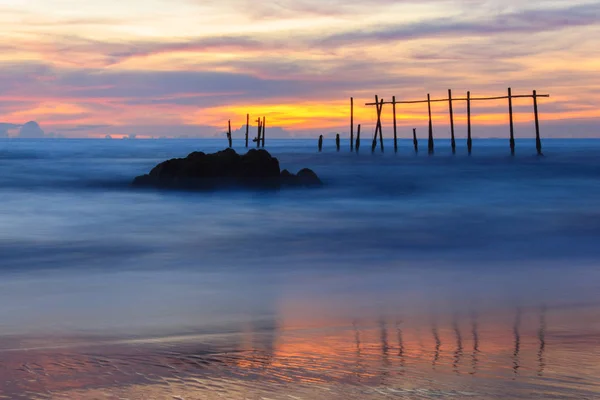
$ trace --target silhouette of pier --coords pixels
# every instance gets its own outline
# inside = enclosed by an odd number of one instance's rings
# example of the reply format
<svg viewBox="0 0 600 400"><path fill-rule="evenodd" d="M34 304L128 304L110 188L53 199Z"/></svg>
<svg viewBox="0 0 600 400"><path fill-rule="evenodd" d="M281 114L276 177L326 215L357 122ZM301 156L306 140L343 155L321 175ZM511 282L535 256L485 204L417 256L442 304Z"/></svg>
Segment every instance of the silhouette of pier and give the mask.
<svg viewBox="0 0 600 400"><path fill-rule="evenodd" d="M513 99L532 99L535 126L536 148L538 155L543 155L540 133L538 98L549 98L550 94L538 94L535 89L531 94L513 94L512 89L508 88L507 95L488 97L471 97L471 91L467 92L466 97L452 97L452 89L448 89L448 98L431 98L430 93L425 100L405 100L397 101L394 95L391 100L387 102L375 95L375 102L364 104L368 106L376 106L377 121L372 146L372 151L376 150L378 136L381 151L384 152L381 115L384 105L392 105L394 141L394 151L398 152L397 106L411 104L427 104L428 118L428 154L433 155L435 150L433 121L431 107L432 103L448 102L452 153L456 154L456 144L454 120L455 113L453 105L457 102L466 102L467 118L467 150L470 155L472 151L472 129L471 106L472 102L502 100L508 100L509 130L510 128L509 144L511 155L515 155ZM353 137L354 111L354 103L351 97L351 142ZM417 152L416 130L413 130L413 141Z"/></svg>

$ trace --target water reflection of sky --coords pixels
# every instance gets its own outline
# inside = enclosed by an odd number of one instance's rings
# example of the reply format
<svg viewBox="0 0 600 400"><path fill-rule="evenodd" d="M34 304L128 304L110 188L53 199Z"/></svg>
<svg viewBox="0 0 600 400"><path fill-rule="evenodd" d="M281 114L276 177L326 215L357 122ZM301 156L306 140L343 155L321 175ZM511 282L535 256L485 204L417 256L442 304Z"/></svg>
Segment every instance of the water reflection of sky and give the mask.
<svg viewBox="0 0 600 400"><path fill-rule="evenodd" d="M471 396L475 398L501 398L510 393L510 398L526 398L534 392L539 396L550 395L575 398L590 397L600 389L597 377L600 372L596 361L600 353L598 327L592 318L598 316L598 306L577 306L566 308L521 309L491 314L465 314L445 315L434 321L402 319L400 315L365 318L345 322L334 321L321 327L314 327L314 321L306 321L306 328L300 328L301 321L294 321L291 329L280 318L265 319L242 325L228 333L126 339L83 337L62 338L63 342L47 338L20 338L12 343L8 338L3 340L0 393L11 398L43 398L49 395L59 398L83 398L123 396L127 398L165 398L172 395L182 398L216 398L220 395L229 398L294 395L300 398L377 398L382 395L433 398L437 396ZM577 379L572 378L576 368Z"/></svg>
<svg viewBox="0 0 600 400"><path fill-rule="evenodd" d="M454 284L441 294L435 277L427 270L413 276L386 271L336 277L328 272L296 274L293 278L271 275L235 278L233 274L190 274L185 277L153 272L97 276L93 285L85 285L73 275L52 281L39 278L40 284L25 280L30 292L21 292L20 322L4 310L3 331L1 343L0 393L11 398L33 398L51 395L57 398L80 398L107 397L144 398L176 396L183 398L242 398L281 397L284 393L301 398L349 398L465 396L476 398L526 398L531 392L577 398L588 397L599 391L597 358L600 354L599 306L573 294L568 298L549 296L520 296L520 302L513 301L514 288L502 295L489 281L470 292L478 295L469 299ZM37 320L26 300L36 296L47 301L46 311L52 318ZM5 328L27 322L28 317L37 322L38 334L27 323L12 334ZM85 317L92 301L98 302L93 314ZM17 293L3 290L3 295L19 300ZM488 301L477 302L486 291L492 293ZM23 289L14 280L12 291ZM350 291L362 284L363 290ZM415 290L402 290L405 285Z"/></svg>

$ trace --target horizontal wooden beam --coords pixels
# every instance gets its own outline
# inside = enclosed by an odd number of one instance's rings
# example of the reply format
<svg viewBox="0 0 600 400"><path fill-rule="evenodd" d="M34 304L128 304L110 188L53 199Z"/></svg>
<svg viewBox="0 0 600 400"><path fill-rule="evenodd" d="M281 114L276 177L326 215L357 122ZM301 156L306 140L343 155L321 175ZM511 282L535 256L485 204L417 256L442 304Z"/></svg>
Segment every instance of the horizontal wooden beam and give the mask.
<svg viewBox="0 0 600 400"><path fill-rule="evenodd" d="M499 96L495 97L474 97L470 98L470 101L477 101L494 100L509 99L509 96ZM428 100L417 100L415 101L405 101L385 102L382 104L409 104L428 103ZM512 95L511 98L534 98L533 95ZM451 99L431 99L430 102L449 102ZM534 97L539 98L541 97L545 98L549 98L551 96L548 94L538 94ZM452 101L467 101L467 98L452 98ZM365 103L365 106L372 106L376 105L376 103Z"/></svg>

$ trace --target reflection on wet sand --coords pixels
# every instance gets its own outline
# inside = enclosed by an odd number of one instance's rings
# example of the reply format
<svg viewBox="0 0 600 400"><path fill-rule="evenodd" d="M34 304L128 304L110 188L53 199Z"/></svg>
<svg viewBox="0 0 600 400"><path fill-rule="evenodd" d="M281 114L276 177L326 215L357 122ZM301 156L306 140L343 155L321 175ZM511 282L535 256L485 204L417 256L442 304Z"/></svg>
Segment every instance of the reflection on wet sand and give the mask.
<svg viewBox="0 0 600 400"><path fill-rule="evenodd" d="M543 376L545 366L544 355L546 343L545 344L546 321L546 307L545 305L541 307L540 318L540 327L538 331L539 346L538 357L539 366L538 371L538 376Z"/></svg>
<svg viewBox="0 0 600 400"><path fill-rule="evenodd" d="M456 374L459 374L459 366L460 360L463 354L462 334L461 336L458 320L458 316L455 316L453 322L453 329L455 333L456 339L456 349L454 353L453 369Z"/></svg>
<svg viewBox="0 0 600 400"><path fill-rule="evenodd" d="M435 323L432 328L432 331L433 337L435 341L435 347L434 354L432 362L432 366L434 370L440 357L441 343L441 342L437 326Z"/></svg>
<svg viewBox="0 0 600 400"><path fill-rule="evenodd" d="M401 369L400 370L400 374L402 375L404 374L405 362L404 347L404 343L402 331L401 326L402 321L397 321L396 324L397 335L398 349L399 364Z"/></svg>
<svg viewBox="0 0 600 400"><path fill-rule="evenodd" d="M541 395L549 393L565 397L589 397L600 389L598 382L591 379L569 380L572 368L588 358L599 357L598 332L578 348L571 343L566 351L557 335L552 341L552 348L548 349L547 307L536 310L517 309L512 322L506 318L484 318L473 312L470 319L471 335L463 336L458 312L448 319L438 318L430 328L431 336L422 337L422 322L393 316L350 321L344 326L333 326L317 329L287 328L273 317L243 325L227 334L201 334L177 337L138 339L133 341L105 340L101 342L71 340L71 344L57 349L36 339L36 349L23 340L23 351L12 341L4 340L0 352L0 394L6 398L90 398L95 397L154 398L260 398L282 392L300 398L378 398L382 396L410 396L418 393L423 398L454 396L480 398L505 398L508 388L512 398L524 397L533 388ZM442 343L455 343L453 352L442 353ZM470 365L462 361L466 348L472 349ZM396 341L390 341L388 326L396 326ZM419 342L427 349L424 354L419 351Z"/></svg>
<svg viewBox="0 0 600 400"><path fill-rule="evenodd" d="M521 309L517 309L515 320L513 327L514 342L513 361L513 370L515 377L518 375L518 371L520 367L519 357L521 344L520 328L521 322Z"/></svg>
<svg viewBox="0 0 600 400"><path fill-rule="evenodd" d="M474 376L477 372L477 366L479 359L478 360L479 346L478 320L478 316L475 312L471 312L471 324L472 328L471 329L473 345L472 356L471 354L472 363L471 361L472 371L469 373Z"/></svg>

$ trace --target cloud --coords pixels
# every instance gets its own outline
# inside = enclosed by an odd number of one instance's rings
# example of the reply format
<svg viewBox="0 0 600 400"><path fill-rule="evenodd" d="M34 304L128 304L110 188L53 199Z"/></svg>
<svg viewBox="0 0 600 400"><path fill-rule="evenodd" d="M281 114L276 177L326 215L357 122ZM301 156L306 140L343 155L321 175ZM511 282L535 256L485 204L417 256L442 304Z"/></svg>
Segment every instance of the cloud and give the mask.
<svg viewBox="0 0 600 400"><path fill-rule="evenodd" d="M0 138L4 138L9 136L9 130L11 130L16 129L20 127L20 125L9 123L0 123Z"/></svg>
<svg viewBox="0 0 600 400"><path fill-rule="evenodd" d="M23 125L20 129L18 136L20 138L43 138L46 136L44 131L41 128L38 123L34 121L30 121Z"/></svg>
<svg viewBox="0 0 600 400"><path fill-rule="evenodd" d="M327 37L317 42L323 46L339 46L347 44L352 44L407 40L422 38L458 36L488 36L496 34L529 34L590 25L599 25L600 3L585 4L562 8L534 9L522 10L515 12L468 19L453 18L449 17L432 19L406 24L396 24L357 31L338 33Z"/></svg>
<svg viewBox="0 0 600 400"><path fill-rule="evenodd" d="M273 128L268 125L268 119L266 122L266 134L265 138L272 138L276 139L289 138L294 137L291 132L281 127L274 126ZM245 124L239 128L231 131L234 138L245 138L246 128ZM249 125L249 141L251 142L257 135L258 126Z"/></svg>
<svg viewBox="0 0 600 400"><path fill-rule="evenodd" d="M0 64L0 114L8 121L40 120L46 129L69 136L120 137L124 135L184 137L212 136L222 131L222 124L231 118L237 126L245 122L245 113L264 115L286 130L279 134L319 133L347 129L347 98L353 95L358 105L376 93L383 98L420 99L429 92L437 98L451 87L456 93L503 94L508 86L520 93L536 88L553 96L542 104L544 118L599 118L600 81L597 74L600 1L542 0L530 3L519 0L330 0L279 0L271 2L252 2L248 0L173 0L166 9L167 0L156 0L142 7L142 0L136 0L119 13L113 13L109 4L98 7L84 4L69 14L68 20L47 11L42 1L37 8L29 4L10 6L29 11L23 16L32 23L3 25L9 36L0 47L8 55ZM412 124L422 119L422 108L401 108L401 121ZM489 122L503 117L502 106L476 106ZM374 112L358 107L356 121L367 127ZM8 135L9 129L0 127L0 135ZM57 9L75 1L65 0ZM202 21L194 20L196 10Z"/></svg>

